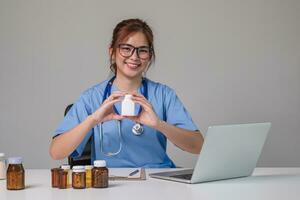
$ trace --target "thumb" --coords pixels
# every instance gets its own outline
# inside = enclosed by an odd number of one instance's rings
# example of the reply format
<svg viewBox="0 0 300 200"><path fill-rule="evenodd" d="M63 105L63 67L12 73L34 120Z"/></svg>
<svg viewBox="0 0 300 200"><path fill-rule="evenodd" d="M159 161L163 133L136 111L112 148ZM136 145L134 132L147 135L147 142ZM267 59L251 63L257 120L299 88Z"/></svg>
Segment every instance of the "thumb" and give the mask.
<svg viewBox="0 0 300 200"><path fill-rule="evenodd" d="M112 117L114 120L121 120L125 118L125 117L122 116L117 114L113 114Z"/></svg>
<svg viewBox="0 0 300 200"><path fill-rule="evenodd" d="M138 117L136 116L127 116L125 117L131 120L139 123Z"/></svg>

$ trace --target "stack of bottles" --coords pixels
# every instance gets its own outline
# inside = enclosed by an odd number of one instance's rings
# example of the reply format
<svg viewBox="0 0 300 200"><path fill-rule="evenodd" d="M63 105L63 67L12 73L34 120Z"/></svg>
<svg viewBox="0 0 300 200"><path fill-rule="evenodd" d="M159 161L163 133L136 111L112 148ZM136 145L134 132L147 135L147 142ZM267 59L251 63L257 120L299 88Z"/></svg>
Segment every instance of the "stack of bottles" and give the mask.
<svg viewBox="0 0 300 200"><path fill-rule="evenodd" d="M75 189L94 188L107 188L108 186L109 173L106 164L105 160L96 160L95 159L93 167L92 165L82 166L73 166L73 167L71 171L70 165L63 165L59 168L52 168L51 171L52 183L52 187L62 189L66 189L71 187Z"/></svg>

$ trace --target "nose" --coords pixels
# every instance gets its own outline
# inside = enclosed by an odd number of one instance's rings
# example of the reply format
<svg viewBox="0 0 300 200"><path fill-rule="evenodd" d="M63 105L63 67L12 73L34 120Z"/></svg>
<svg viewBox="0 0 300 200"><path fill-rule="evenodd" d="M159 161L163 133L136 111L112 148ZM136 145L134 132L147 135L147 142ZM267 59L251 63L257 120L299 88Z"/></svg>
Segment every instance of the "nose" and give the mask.
<svg viewBox="0 0 300 200"><path fill-rule="evenodd" d="M138 51L137 49L134 49L132 54L130 58L134 60L139 60Z"/></svg>

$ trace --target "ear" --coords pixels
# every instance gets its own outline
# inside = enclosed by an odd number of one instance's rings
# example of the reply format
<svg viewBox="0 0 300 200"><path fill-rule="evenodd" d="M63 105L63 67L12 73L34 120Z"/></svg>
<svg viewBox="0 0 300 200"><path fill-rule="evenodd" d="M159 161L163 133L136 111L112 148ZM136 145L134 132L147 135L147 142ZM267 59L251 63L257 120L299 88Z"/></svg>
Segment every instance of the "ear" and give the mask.
<svg viewBox="0 0 300 200"><path fill-rule="evenodd" d="M112 59L115 60L115 55L113 55L113 48L109 48L109 54Z"/></svg>

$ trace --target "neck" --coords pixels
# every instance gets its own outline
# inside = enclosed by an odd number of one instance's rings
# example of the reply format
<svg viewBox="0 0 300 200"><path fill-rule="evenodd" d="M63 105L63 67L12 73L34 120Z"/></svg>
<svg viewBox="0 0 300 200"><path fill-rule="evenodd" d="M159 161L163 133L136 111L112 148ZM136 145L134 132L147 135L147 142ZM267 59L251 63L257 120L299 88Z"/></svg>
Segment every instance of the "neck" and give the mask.
<svg viewBox="0 0 300 200"><path fill-rule="evenodd" d="M129 78L129 77L122 76L118 74L117 74L115 79L113 83L120 91L126 92L130 92L137 91L142 81L142 77Z"/></svg>

